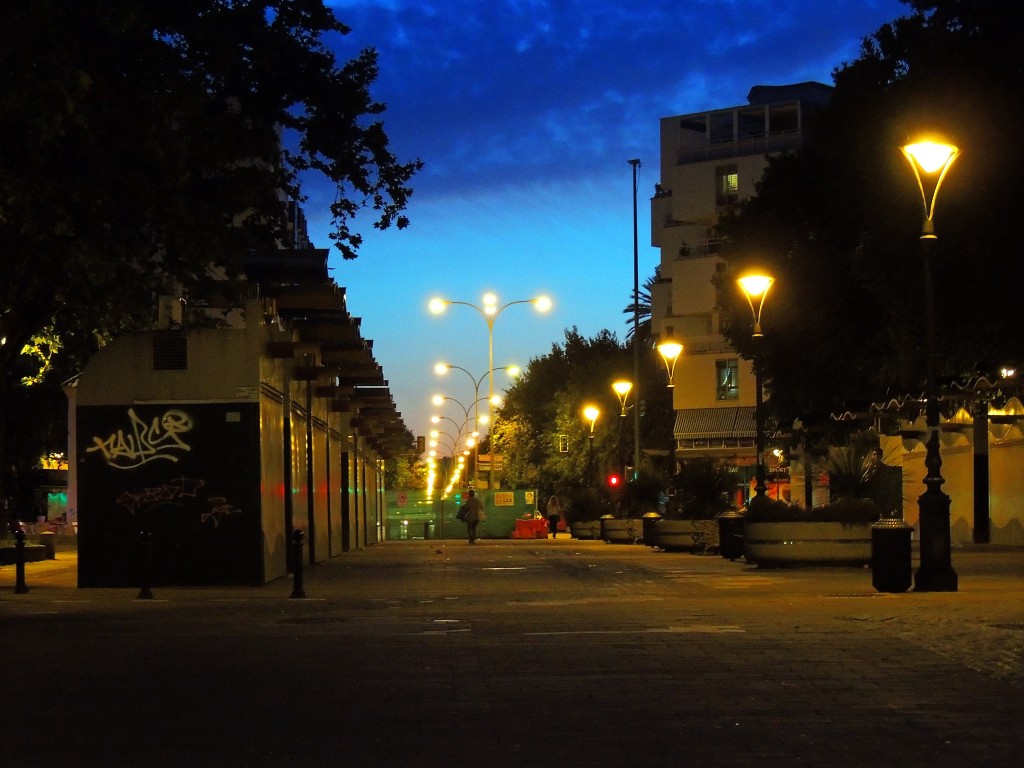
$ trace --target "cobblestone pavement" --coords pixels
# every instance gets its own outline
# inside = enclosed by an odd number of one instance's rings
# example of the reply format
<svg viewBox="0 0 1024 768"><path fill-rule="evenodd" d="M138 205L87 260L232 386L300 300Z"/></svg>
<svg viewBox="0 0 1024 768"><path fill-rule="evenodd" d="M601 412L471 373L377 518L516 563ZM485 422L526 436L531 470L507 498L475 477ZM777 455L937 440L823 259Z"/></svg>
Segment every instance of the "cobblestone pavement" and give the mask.
<svg viewBox="0 0 1024 768"><path fill-rule="evenodd" d="M290 579L255 588L154 588L154 600L139 600L136 590L76 589L74 552L26 566L28 594L13 594L14 567L0 567L0 716L0 767L53 766L402 766L928 766L1017 766L1024 747L1024 550L970 548L953 552L961 586L957 593L877 594L868 569L762 570L714 557L563 539L558 541L408 542L381 544L304 570L306 599L293 599Z"/></svg>

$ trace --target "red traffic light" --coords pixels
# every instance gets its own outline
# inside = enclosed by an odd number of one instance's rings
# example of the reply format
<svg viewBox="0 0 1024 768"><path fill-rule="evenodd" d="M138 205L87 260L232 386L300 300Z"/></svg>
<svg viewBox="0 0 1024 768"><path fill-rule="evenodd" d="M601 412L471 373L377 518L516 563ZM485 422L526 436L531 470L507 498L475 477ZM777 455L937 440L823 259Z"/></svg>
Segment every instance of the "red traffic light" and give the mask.
<svg viewBox="0 0 1024 768"><path fill-rule="evenodd" d="M608 485L613 488L617 488L620 483L620 477L616 474L611 474L608 478Z"/></svg>

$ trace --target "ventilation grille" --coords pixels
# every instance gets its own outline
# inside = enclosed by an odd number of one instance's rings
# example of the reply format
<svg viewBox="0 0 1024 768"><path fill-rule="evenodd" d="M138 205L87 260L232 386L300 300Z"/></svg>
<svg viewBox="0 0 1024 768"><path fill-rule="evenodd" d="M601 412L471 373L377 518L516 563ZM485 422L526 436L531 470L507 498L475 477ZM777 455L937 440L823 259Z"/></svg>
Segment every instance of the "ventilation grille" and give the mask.
<svg viewBox="0 0 1024 768"><path fill-rule="evenodd" d="M188 366L187 345L187 338L180 336L154 336L152 340L153 370L186 370Z"/></svg>

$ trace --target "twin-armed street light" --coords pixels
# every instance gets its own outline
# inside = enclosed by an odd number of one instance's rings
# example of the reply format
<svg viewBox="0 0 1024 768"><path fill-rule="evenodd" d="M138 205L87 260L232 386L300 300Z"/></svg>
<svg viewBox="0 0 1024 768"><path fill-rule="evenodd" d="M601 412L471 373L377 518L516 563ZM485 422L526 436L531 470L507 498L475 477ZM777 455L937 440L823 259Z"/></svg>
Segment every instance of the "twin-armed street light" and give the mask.
<svg viewBox="0 0 1024 768"><path fill-rule="evenodd" d="M760 497L765 495L767 489L765 475L764 442L763 381L762 375L761 344L763 337L761 326L761 315L768 290L774 282L774 278L763 274L748 274L737 280L750 306L753 317L753 336L755 343L754 359L755 377L755 425L756 473L755 496Z"/></svg>
<svg viewBox="0 0 1024 768"><path fill-rule="evenodd" d="M914 591L958 591L958 577L951 564L950 499L942 490L941 460L939 437L939 400L937 390L937 370L935 332L935 306L930 254L931 247L937 238L933 218L939 188L959 151L957 147L944 142L927 139L910 143L900 149L912 167L921 195L924 216L920 238L922 250L925 291L926 353L926 420L929 432L925 462L927 472L924 482L927 490L918 498L920 529L920 566L915 575Z"/></svg>
<svg viewBox="0 0 1024 768"><path fill-rule="evenodd" d="M469 307L477 311L485 320L488 331L488 381L489 385L488 402L492 403L494 396L494 388L493 373L495 369L493 349L494 324L498 316L507 308L517 304L531 304L540 312L547 312L552 306L552 300L546 296L541 296L531 299L513 301L500 305L497 296L492 292L488 292L483 296L481 306L469 302L455 301L442 298L432 298L427 306L433 314L439 314L443 312L451 305L460 305ZM494 449L491 445L491 461L488 479L488 487L493 489L494 469Z"/></svg>

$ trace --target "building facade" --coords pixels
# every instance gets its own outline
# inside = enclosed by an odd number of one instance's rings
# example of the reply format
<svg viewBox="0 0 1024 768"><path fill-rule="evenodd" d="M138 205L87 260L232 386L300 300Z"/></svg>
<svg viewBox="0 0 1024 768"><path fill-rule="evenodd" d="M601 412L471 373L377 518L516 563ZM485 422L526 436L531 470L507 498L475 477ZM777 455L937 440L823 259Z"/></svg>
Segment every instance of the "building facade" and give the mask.
<svg viewBox="0 0 1024 768"><path fill-rule="evenodd" d="M781 86L756 86L749 91L748 104L664 118L660 121L660 179L651 202L651 244L660 250L659 275L651 290L652 332L657 340L676 340L685 346L674 373L675 444L677 460L700 456L723 459L737 470L738 496L747 497L755 466L754 374L751 362L740 357L721 334L717 277L726 267L719 255L715 227L721 216L752 195L766 165L765 156L793 151L803 143L808 123L827 101L832 88L818 82Z"/></svg>
<svg viewBox="0 0 1024 768"><path fill-rule="evenodd" d="M68 390L71 412L69 500L77 515L80 587L138 585L143 567L153 584L261 584L284 575L295 566L295 531L302 531L302 560L311 564L372 543L384 537L385 515L383 461L394 454L414 451L413 437L401 421L369 341L360 336L360 321L347 313L344 291L328 276L327 251L308 248L253 256L247 265L247 296L224 314L220 328L182 321L175 299L162 301L157 329L122 336L101 350Z"/></svg>

